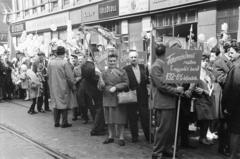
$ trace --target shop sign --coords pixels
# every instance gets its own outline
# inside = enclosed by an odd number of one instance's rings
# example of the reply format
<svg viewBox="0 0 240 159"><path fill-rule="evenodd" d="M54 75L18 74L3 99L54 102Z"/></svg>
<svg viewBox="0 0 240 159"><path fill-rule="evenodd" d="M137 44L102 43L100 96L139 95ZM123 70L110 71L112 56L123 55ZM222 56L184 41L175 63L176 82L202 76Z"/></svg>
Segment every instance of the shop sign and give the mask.
<svg viewBox="0 0 240 159"><path fill-rule="evenodd" d="M82 9L81 13L82 19L81 17L82 22L87 22L94 21L98 20L98 5L91 5L93 6L89 6Z"/></svg>
<svg viewBox="0 0 240 159"><path fill-rule="evenodd" d="M199 50L194 50L174 49L167 49L166 52L166 69L164 73L164 79L166 83L180 83L178 84L187 83L195 83L199 81L200 80L200 76L201 62L202 52Z"/></svg>
<svg viewBox="0 0 240 159"><path fill-rule="evenodd" d="M118 16L119 13L118 0L110 0L112 1L107 1L103 3L100 3L98 7L99 9L99 19L107 18L111 17Z"/></svg>
<svg viewBox="0 0 240 159"><path fill-rule="evenodd" d="M64 12L62 13L51 15L44 17L39 18L27 21L26 22L26 30L27 32L32 31L40 30L45 29L49 29L53 26L54 26L53 29L56 25L56 27L65 26L66 26L66 22L68 21L69 17L69 16L68 12Z"/></svg>
<svg viewBox="0 0 240 159"><path fill-rule="evenodd" d="M69 12L70 16L70 21L71 19L72 24L80 24L82 22L81 18L82 18L81 14L81 10L79 9L75 9L77 10L73 10Z"/></svg>
<svg viewBox="0 0 240 159"><path fill-rule="evenodd" d="M137 13L142 12L148 11L149 9L149 1L147 0L119 0L119 15L124 15Z"/></svg>
<svg viewBox="0 0 240 159"><path fill-rule="evenodd" d="M150 10L154 10L168 8L177 6L182 5L193 3L199 2L201 1L205 1L203 0L150 0Z"/></svg>
<svg viewBox="0 0 240 159"><path fill-rule="evenodd" d="M26 28L25 23L17 23L19 24L15 24L11 25L11 33L16 33L23 32Z"/></svg>

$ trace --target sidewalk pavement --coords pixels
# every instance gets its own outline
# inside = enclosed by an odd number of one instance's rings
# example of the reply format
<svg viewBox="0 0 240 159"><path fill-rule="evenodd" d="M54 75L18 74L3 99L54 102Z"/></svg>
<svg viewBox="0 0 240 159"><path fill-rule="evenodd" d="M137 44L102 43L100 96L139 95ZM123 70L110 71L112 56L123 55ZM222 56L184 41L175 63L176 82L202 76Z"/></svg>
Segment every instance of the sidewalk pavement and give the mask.
<svg viewBox="0 0 240 159"><path fill-rule="evenodd" d="M29 115L27 112L29 106L30 108L31 102L30 101L14 100L13 103L0 103L0 122L13 128L50 148L68 155L77 159L151 159L152 146L145 141L142 132L140 132L140 143L131 143L129 130L126 130L126 146L121 147L116 143L105 145L102 144L106 137L107 136L90 136L90 132L92 124L91 122L86 125L82 124L82 120L79 120L72 122L73 126L65 129L61 128L55 128L54 125L52 112L40 113L33 115ZM218 155L216 149L216 145L211 147L202 146L197 144L198 148L194 150L179 150L180 158L185 159L223 159L223 156ZM69 121L71 121L71 115L69 115Z"/></svg>

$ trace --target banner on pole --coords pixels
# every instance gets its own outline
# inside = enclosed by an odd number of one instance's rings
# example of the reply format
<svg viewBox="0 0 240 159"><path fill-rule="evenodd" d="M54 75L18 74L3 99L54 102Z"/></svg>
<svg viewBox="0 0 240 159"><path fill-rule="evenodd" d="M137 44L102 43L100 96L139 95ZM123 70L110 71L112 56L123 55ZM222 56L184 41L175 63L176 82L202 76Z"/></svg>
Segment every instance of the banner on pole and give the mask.
<svg viewBox="0 0 240 159"><path fill-rule="evenodd" d="M198 50L192 50L176 49L172 49L168 48L167 50L166 48L166 61L165 59L166 65L166 70L164 74L164 78L166 83L176 83L180 84L185 83L194 83L198 82L200 78L201 60L202 55L202 51Z"/></svg>

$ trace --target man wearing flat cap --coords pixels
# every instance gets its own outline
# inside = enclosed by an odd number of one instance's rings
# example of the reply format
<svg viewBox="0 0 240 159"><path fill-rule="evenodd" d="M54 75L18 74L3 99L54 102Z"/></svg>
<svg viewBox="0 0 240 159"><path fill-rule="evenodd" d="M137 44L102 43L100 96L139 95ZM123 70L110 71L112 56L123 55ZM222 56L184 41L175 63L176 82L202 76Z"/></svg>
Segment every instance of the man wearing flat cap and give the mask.
<svg viewBox="0 0 240 159"><path fill-rule="evenodd" d="M67 109L69 108L70 104L71 95L71 91L75 91L75 81L73 72L71 68L71 66L68 62L68 61L64 60L65 54L65 48L61 46L58 46L56 52L57 57L53 59L49 62L48 69L48 80L49 84L51 101L54 109L54 117L55 127L60 127L60 116L62 116L62 122L61 127L64 128L71 127L72 125L68 123L68 113Z"/></svg>
<svg viewBox="0 0 240 159"><path fill-rule="evenodd" d="M48 103L49 95L49 88L47 80L48 80L47 75L47 70L48 62L45 57L45 53L41 51L39 51L37 55L38 55L38 60L33 63L33 72L35 72L40 78L41 76L41 81L43 85L43 97L42 95L39 99L38 97L37 106L38 112L44 112L44 109L43 111L42 107L44 101L44 107L45 111L52 111L49 108L49 101Z"/></svg>

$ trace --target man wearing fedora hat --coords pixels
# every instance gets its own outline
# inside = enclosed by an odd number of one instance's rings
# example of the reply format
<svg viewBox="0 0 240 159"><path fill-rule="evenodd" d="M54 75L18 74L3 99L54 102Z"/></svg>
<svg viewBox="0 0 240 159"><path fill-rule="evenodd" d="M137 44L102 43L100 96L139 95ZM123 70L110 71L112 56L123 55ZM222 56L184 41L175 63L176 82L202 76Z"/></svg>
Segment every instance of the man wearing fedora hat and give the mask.
<svg viewBox="0 0 240 159"><path fill-rule="evenodd" d="M64 128L71 127L72 125L68 123L68 111L67 111L70 105L71 101L71 91L76 91L75 82L73 71L68 61L64 60L65 54L65 48L61 46L58 46L56 51L57 57L53 59L49 62L48 69L48 79L50 91L51 100L54 110L54 117L55 127L59 127L60 125L60 116L62 116L62 123L61 127Z"/></svg>
<svg viewBox="0 0 240 159"><path fill-rule="evenodd" d="M43 102L44 100L44 107L45 111L52 111L49 108L49 101L48 103L49 95L49 90L47 73L47 68L48 62L45 58L45 53L41 51L39 51L37 55L38 55L38 60L33 63L33 67L32 67L34 72L38 74L41 78L41 79L43 86L43 97L38 99L37 106L38 111L40 112L44 112L44 110L42 108Z"/></svg>

